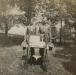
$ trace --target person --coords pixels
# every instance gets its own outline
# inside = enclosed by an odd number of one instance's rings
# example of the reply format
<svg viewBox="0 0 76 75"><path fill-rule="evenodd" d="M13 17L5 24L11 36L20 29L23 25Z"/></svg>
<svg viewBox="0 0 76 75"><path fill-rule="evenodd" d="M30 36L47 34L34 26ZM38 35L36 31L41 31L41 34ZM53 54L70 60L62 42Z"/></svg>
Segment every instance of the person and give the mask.
<svg viewBox="0 0 76 75"><path fill-rule="evenodd" d="M25 53L27 53L26 50L28 46L26 42L26 40L25 40L21 43L22 51L23 49L23 54L22 59L24 59L25 58L27 54Z"/></svg>
<svg viewBox="0 0 76 75"><path fill-rule="evenodd" d="M51 41L48 45L49 49L49 51L53 50L54 49L54 45Z"/></svg>

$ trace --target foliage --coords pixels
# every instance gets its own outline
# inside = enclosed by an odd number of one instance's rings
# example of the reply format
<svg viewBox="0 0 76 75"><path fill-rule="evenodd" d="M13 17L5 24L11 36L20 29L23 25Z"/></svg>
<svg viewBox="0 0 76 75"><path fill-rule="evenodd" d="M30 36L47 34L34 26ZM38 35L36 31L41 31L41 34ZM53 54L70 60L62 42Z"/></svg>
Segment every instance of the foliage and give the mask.
<svg viewBox="0 0 76 75"><path fill-rule="evenodd" d="M27 18L26 21L26 25L29 25L31 23L31 19L35 14L34 15L35 11L34 10L36 2L35 4L35 0L19 0L18 2L18 6L19 6L21 10L25 11L25 17Z"/></svg>

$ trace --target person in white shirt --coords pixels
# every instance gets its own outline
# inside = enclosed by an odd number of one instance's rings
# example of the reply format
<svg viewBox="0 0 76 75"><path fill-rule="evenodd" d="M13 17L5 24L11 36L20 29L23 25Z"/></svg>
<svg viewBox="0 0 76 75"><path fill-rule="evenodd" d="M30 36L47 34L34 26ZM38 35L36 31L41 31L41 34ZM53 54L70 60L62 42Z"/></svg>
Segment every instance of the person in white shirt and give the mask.
<svg viewBox="0 0 76 75"><path fill-rule="evenodd" d="M53 50L54 49L54 45L51 41L48 45L49 49L49 51Z"/></svg>
<svg viewBox="0 0 76 75"><path fill-rule="evenodd" d="M27 55L25 54L27 53L26 50L28 46L28 43L27 45L26 40L24 40L21 45L23 51L23 55Z"/></svg>

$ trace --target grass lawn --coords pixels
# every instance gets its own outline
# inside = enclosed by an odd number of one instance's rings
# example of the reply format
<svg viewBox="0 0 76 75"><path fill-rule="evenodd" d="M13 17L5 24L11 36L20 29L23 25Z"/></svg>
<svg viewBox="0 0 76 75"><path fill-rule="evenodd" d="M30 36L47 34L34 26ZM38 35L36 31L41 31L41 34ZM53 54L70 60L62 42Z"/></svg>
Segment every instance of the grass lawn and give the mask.
<svg viewBox="0 0 76 75"><path fill-rule="evenodd" d="M48 61L49 59L48 63L48 67L47 65L48 69L48 72L43 72L41 68L38 66L32 66L28 65L28 70L27 68L26 70L27 67L25 66L23 66L22 62L23 62L20 57L22 56L22 50L20 46L22 41L23 41L23 38L15 37L12 38L8 37L4 36L6 35L1 34L0 37L0 75L72 75L66 70L67 69L63 67L62 61L58 60L61 58L57 57L59 58L53 56L52 52L48 52Z"/></svg>

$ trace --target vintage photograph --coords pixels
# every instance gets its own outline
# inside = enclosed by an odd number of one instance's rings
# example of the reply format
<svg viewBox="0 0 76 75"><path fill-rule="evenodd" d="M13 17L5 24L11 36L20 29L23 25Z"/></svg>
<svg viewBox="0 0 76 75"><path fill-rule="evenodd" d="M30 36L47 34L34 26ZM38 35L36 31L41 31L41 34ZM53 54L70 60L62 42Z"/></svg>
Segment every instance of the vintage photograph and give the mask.
<svg viewBox="0 0 76 75"><path fill-rule="evenodd" d="M76 35L76 0L0 0L0 75L76 75Z"/></svg>

